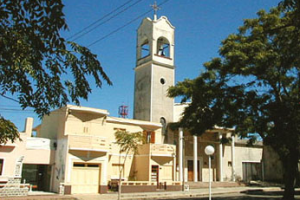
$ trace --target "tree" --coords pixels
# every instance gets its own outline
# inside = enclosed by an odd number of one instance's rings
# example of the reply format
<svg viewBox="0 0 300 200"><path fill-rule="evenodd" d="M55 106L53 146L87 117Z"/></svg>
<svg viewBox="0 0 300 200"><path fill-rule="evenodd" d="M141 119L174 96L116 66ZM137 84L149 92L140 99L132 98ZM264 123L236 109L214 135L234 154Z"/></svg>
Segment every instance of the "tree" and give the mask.
<svg viewBox="0 0 300 200"><path fill-rule="evenodd" d="M215 125L226 128L235 127L235 133L247 138L252 133L258 134L263 140L265 145L270 145L279 155L284 168L284 179L285 189L283 199L288 200L294 199L294 186L300 155L300 50L299 1L289 0L272 9L268 13L262 10L258 12L258 18L245 20L243 26L239 27L238 33L229 35L223 42L219 52L220 56L204 64L205 71L193 80L184 80L168 90L171 97L181 96L183 101L192 100L189 106L185 109L183 117L179 125L188 129L195 135L201 135L206 129L212 129Z"/></svg>
<svg viewBox="0 0 300 200"><path fill-rule="evenodd" d="M143 144L145 139L143 136L142 132L137 132L131 133L127 131L124 131L120 130L115 132L116 144L118 144L120 148L119 153L120 151L120 154L125 152L125 157L122 165L124 166L122 168L120 165L119 171L119 175L118 194L118 199L120 199L121 191L122 178L121 175L124 168L127 157L130 152L135 153L137 152L138 148L139 145ZM122 156L119 156L119 160L121 157Z"/></svg>
<svg viewBox="0 0 300 200"><path fill-rule="evenodd" d="M3 98L12 95L17 97L17 101L23 109L31 106L41 118L44 114L48 114L50 109L63 106L69 102L73 102L79 105L80 99L87 99L91 89L90 84L88 80L92 79L98 88L102 86L102 78L108 85L112 84L109 78L104 71L96 56L87 48L70 41L66 41L60 34L60 32L67 29L63 11L64 6L60 0L53 1L41 0L2 0L0 3L0 94ZM4 138L9 138L12 142L19 136L16 127L2 116L1 121L1 130L0 134L1 142L8 141Z"/></svg>

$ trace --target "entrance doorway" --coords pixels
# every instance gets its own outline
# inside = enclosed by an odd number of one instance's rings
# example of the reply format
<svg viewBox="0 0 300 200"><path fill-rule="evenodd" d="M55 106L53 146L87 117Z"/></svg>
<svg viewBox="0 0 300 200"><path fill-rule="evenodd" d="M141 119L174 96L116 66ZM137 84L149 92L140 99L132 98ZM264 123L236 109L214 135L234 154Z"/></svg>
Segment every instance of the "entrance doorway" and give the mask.
<svg viewBox="0 0 300 200"><path fill-rule="evenodd" d="M194 161L192 160L188 160L187 166L188 168L188 181L194 181ZM201 176L200 175L200 163L198 159L197 164L197 169L198 167L197 171L198 172L197 174L197 178L199 182Z"/></svg>
<svg viewBox="0 0 300 200"><path fill-rule="evenodd" d="M43 165L27 164L23 164L22 175L22 180L20 181L25 182L31 184L33 190L44 191L50 191L50 184L51 170L51 166L47 165Z"/></svg>
<svg viewBox="0 0 300 200"><path fill-rule="evenodd" d="M159 166L155 165L152 165L151 172L151 181L153 182L157 182L157 187L159 187Z"/></svg>

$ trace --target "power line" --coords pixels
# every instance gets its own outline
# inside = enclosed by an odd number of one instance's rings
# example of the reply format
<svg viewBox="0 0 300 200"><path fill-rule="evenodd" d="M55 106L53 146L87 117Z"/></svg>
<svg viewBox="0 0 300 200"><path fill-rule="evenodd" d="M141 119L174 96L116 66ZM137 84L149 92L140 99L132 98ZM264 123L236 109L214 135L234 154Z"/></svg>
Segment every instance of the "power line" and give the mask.
<svg viewBox="0 0 300 200"><path fill-rule="evenodd" d="M128 22L122 26L112 31L106 35L93 42L86 47L91 47L93 45L99 42L108 37L124 28L134 22L142 17L147 14L153 11L151 8L150 10L149 10L146 12L140 15L132 20ZM157 5L160 6L168 2L170 0L165 0L165 1Z"/></svg>
<svg viewBox="0 0 300 200"><path fill-rule="evenodd" d="M28 110L16 109L12 109L0 108L1 113L15 113L19 112L28 113L32 113L35 111L33 110Z"/></svg>
<svg viewBox="0 0 300 200"><path fill-rule="evenodd" d="M94 25L101 21L121 8L132 1L134 0L129 0L117 8L105 15L88 26L84 28L83 29L72 36L66 39L69 40L72 38L74 38L73 41L74 41L87 34L94 30L100 26L106 23L117 16L129 9L131 8L142 0L138 0L132 4L125 8L119 12L113 15L112 16L101 23L95 26ZM86 30L90 28L92 29L88 30ZM92 27L94 28L91 28Z"/></svg>
<svg viewBox="0 0 300 200"><path fill-rule="evenodd" d="M0 94L1 96L5 98L16 102L18 103L20 102L10 97L5 96L4 94Z"/></svg>

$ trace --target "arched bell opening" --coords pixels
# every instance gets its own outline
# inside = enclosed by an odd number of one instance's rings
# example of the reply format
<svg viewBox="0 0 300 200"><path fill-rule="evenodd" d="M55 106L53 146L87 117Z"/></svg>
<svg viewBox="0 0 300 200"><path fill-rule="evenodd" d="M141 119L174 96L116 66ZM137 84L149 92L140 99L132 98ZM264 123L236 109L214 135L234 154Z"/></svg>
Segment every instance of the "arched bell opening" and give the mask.
<svg viewBox="0 0 300 200"><path fill-rule="evenodd" d="M160 37L159 39L158 37L157 44L157 50L156 54L163 57L170 57L170 45L169 41L165 38L164 37Z"/></svg>
<svg viewBox="0 0 300 200"><path fill-rule="evenodd" d="M144 41L141 46L141 55L140 53L141 57L142 58L146 57L150 55L150 47L148 39L144 40Z"/></svg>

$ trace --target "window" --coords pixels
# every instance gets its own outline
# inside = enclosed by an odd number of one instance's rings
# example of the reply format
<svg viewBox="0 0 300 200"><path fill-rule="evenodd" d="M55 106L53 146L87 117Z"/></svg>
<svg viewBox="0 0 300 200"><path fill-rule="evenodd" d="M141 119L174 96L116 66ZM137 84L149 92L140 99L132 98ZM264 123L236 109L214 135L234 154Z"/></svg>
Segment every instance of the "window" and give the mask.
<svg viewBox="0 0 300 200"><path fill-rule="evenodd" d="M155 143L155 132L153 131L144 131L144 133L143 131L146 143Z"/></svg>
<svg viewBox="0 0 300 200"><path fill-rule="evenodd" d="M162 135L165 135L166 133L166 119L163 117L160 118L160 122L162 125Z"/></svg>
<svg viewBox="0 0 300 200"><path fill-rule="evenodd" d="M4 161L4 159L0 159L0 176L3 175Z"/></svg>
<svg viewBox="0 0 300 200"><path fill-rule="evenodd" d="M160 81L160 82L163 86L166 82L164 78L161 78Z"/></svg>
<svg viewBox="0 0 300 200"><path fill-rule="evenodd" d="M84 127L83 130L84 133L88 133L88 127Z"/></svg>
<svg viewBox="0 0 300 200"><path fill-rule="evenodd" d="M73 166L76 167L85 167L85 164L83 163L74 163Z"/></svg>
<svg viewBox="0 0 300 200"><path fill-rule="evenodd" d="M77 162L73 163L73 167L85 167L98 168L99 166L99 164L95 163L75 163Z"/></svg>
<svg viewBox="0 0 300 200"><path fill-rule="evenodd" d="M157 55L164 57L170 57L170 46L169 42L166 38L160 37L157 41Z"/></svg>

